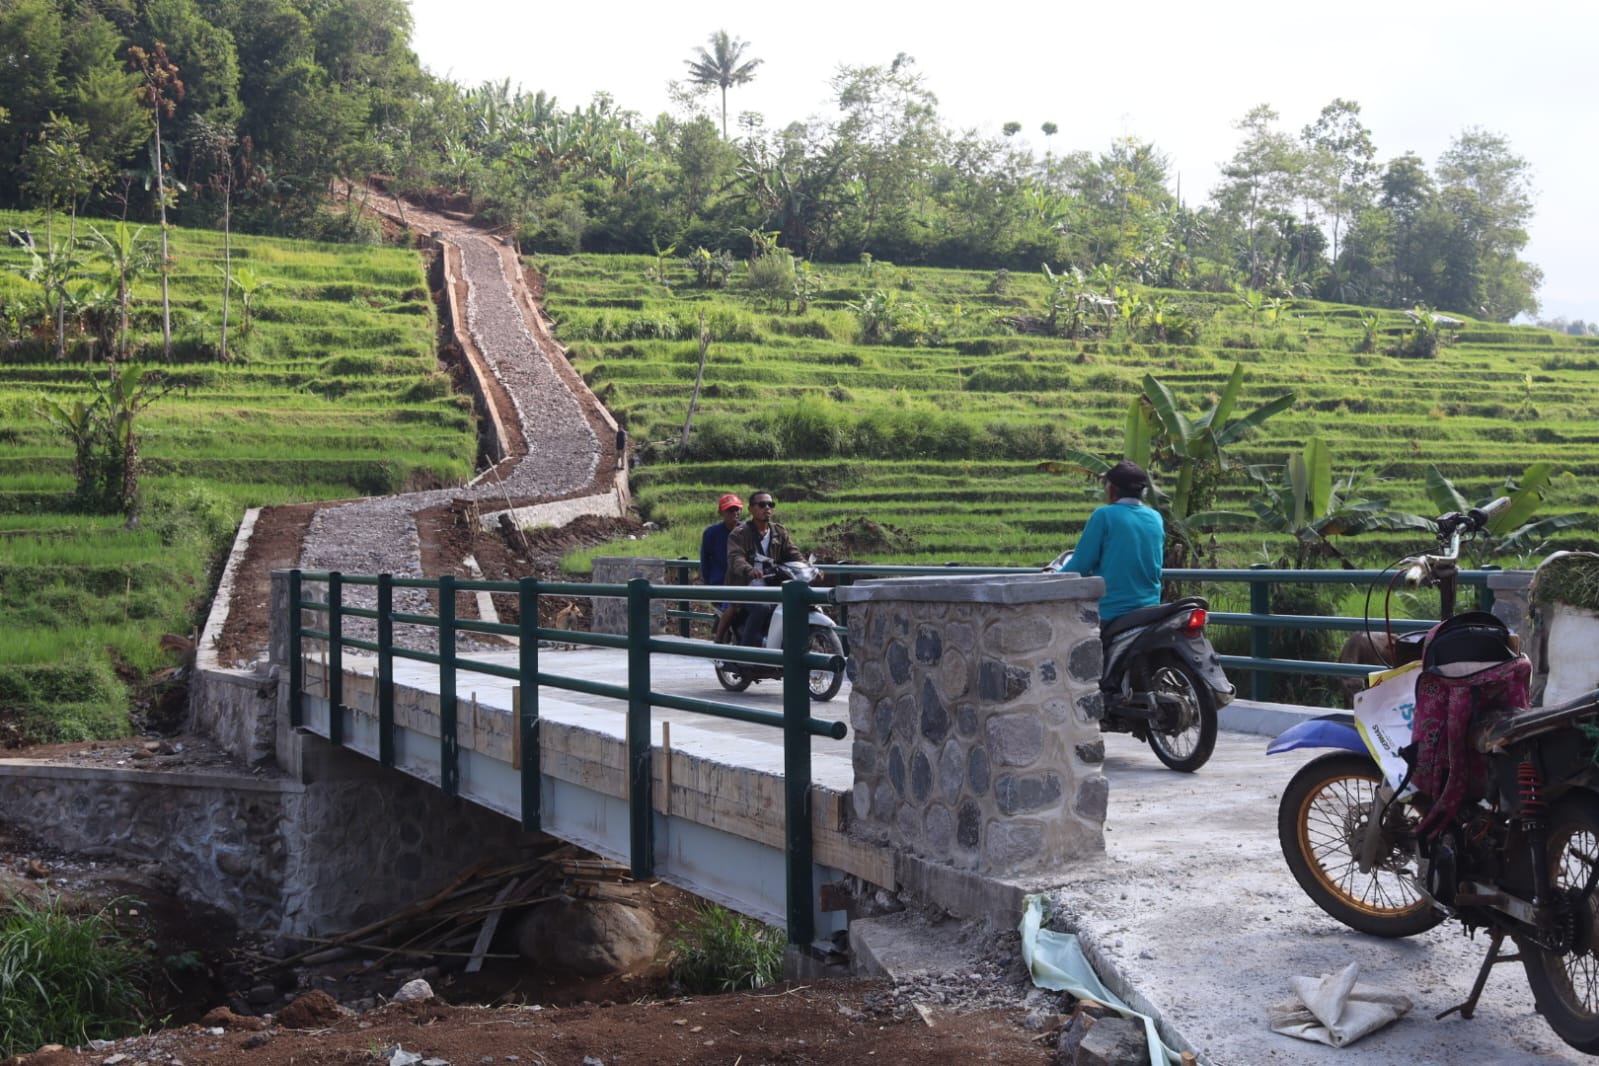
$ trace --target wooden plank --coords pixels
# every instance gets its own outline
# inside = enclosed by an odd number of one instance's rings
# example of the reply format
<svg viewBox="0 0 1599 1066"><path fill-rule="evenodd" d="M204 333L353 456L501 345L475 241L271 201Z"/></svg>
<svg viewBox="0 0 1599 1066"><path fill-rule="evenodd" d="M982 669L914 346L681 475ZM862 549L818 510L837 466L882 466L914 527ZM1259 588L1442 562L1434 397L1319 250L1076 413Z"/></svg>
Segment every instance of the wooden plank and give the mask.
<svg viewBox="0 0 1599 1066"><path fill-rule="evenodd" d="M493 907L485 917L482 927L474 944L471 956L464 968L466 973L475 973L482 969L483 959L497 929L501 915L504 913L506 901L522 882L516 878L511 878L501 889L493 900Z"/></svg>
<svg viewBox="0 0 1599 1066"><path fill-rule="evenodd" d="M522 704L522 685L516 685L512 691L511 765L513 769L520 771L522 767L521 729L520 724Z"/></svg>

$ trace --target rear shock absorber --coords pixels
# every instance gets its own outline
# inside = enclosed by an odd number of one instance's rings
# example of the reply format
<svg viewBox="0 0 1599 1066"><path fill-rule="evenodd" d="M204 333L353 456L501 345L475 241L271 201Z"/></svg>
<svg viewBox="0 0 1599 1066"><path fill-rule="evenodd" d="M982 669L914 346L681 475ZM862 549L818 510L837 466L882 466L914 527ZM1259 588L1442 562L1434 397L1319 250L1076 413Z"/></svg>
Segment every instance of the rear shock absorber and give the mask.
<svg viewBox="0 0 1599 1066"><path fill-rule="evenodd" d="M1542 905L1551 898L1550 872L1547 851L1547 819L1541 771L1530 750L1517 765L1518 807L1517 820L1527 843L1532 866L1533 904Z"/></svg>
<svg viewBox="0 0 1599 1066"><path fill-rule="evenodd" d="M1529 756L1517 765L1517 777L1519 801L1519 815L1524 824L1531 820L1542 820L1546 810L1546 806L1542 792L1542 779L1539 769Z"/></svg>

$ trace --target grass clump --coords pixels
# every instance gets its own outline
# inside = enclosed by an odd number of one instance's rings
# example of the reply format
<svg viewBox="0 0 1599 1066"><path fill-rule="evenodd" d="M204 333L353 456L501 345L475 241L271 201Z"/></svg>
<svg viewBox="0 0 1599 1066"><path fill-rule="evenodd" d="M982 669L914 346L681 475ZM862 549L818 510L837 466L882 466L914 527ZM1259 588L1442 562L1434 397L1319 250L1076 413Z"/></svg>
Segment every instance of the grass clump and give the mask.
<svg viewBox="0 0 1599 1066"><path fill-rule="evenodd" d="M776 981L780 974L785 941L782 931L712 903L701 909L695 919L681 926L670 944L673 955L670 977L686 991L698 994L722 993L763 987Z"/></svg>
<svg viewBox="0 0 1599 1066"><path fill-rule="evenodd" d="M1584 552L1573 552L1549 558L1537 569L1531 593L1532 602L1539 607L1550 607L1558 602L1588 610L1599 611L1599 554Z"/></svg>
<svg viewBox="0 0 1599 1066"><path fill-rule="evenodd" d="M30 1052L46 1044L82 1045L93 1039L112 1039L138 1032L146 1005L142 982L151 969L148 957L118 929L111 916L120 899L91 914L75 915L55 896L37 902L16 896L0 919L0 1057Z"/></svg>

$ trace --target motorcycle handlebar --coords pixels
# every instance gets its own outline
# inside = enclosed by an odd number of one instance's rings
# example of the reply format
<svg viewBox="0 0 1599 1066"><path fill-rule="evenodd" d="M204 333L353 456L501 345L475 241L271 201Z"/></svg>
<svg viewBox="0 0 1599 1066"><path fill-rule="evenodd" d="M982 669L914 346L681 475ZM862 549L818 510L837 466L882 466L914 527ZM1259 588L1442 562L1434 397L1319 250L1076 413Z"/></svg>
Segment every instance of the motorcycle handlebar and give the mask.
<svg viewBox="0 0 1599 1066"><path fill-rule="evenodd" d="M1452 512L1440 516L1436 521L1440 537L1446 537L1456 533L1474 533L1482 530L1495 518L1509 508L1511 501L1509 497L1500 497L1482 506L1470 509L1464 513Z"/></svg>

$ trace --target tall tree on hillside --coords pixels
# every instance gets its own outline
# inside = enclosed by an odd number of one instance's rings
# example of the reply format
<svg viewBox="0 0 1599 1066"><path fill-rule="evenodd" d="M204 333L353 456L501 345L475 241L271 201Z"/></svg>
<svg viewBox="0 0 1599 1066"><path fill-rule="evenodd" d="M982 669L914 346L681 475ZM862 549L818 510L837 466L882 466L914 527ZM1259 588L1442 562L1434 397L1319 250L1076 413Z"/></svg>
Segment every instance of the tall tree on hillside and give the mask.
<svg viewBox="0 0 1599 1066"><path fill-rule="evenodd" d="M240 144L234 130L226 124L201 117L195 120L191 139L195 156L204 156L212 167L207 186L222 199L223 250L221 320L219 339L219 356L224 363L229 361L228 337L230 292L232 287L231 230L235 167L234 155ZM249 147L247 142L242 149L240 162L247 175Z"/></svg>
<svg viewBox="0 0 1599 1066"><path fill-rule="evenodd" d="M1152 142L1141 142L1131 136L1116 139L1109 150L1078 170L1071 185L1079 195L1084 217L1083 228L1095 264L1105 263L1144 282L1153 281L1170 258L1163 247L1170 233L1166 208L1174 202L1165 185L1169 162Z"/></svg>
<svg viewBox="0 0 1599 1066"><path fill-rule="evenodd" d="M727 90L731 87L747 84L753 80L755 69L763 62L760 58L742 59L748 43L729 36L725 30L718 30L709 37L710 48L699 47L697 58L686 61L691 82L709 88L714 86L720 89L723 139L727 139Z"/></svg>
<svg viewBox="0 0 1599 1066"><path fill-rule="evenodd" d="M1260 104L1233 125L1244 134L1244 139L1222 171L1225 182L1211 194L1221 215L1231 221L1244 245L1244 261L1251 285L1260 286L1267 280L1263 275L1263 242L1270 238L1268 223L1272 216L1285 213L1289 207L1302 165L1302 155L1290 136L1273 127L1280 116L1269 104Z"/></svg>
<svg viewBox="0 0 1599 1066"><path fill-rule="evenodd" d="M184 84L178 77L178 69L167 57L164 44L157 40L150 51L131 45L128 51L129 65L142 79L140 98L153 117L154 127L152 149L161 227L161 263L163 354L166 359L171 358L171 319L169 285L170 259L167 213L168 201L162 149L161 119L171 118L184 94Z"/></svg>
<svg viewBox="0 0 1599 1066"><path fill-rule="evenodd" d="M1306 182L1309 195L1331 219L1332 260L1336 269L1343 223L1350 218L1369 200L1371 172L1376 151L1370 132L1361 122L1359 103L1339 98L1324 107L1316 121L1304 127L1301 135L1308 152Z"/></svg>
<svg viewBox="0 0 1599 1066"><path fill-rule="evenodd" d="M1470 304L1457 305L1460 310L1505 322L1523 311L1536 312L1538 305L1535 294L1543 272L1519 259L1519 253L1526 246L1534 206L1530 164L1512 151L1505 137L1479 128L1469 128L1460 133L1440 158L1436 171L1441 205L1458 221L1474 262L1458 271L1463 276L1469 274L1476 282Z"/></svg>
<svg viewBox="0 0 1599 1066"><path fill-rule="evenodd" d="M1345 246L1349 270L1365 272L1368 302L1382 305L1406 307L1433 300L1424 294L1424 282L1431 274L1420 238L1424 216L1437 194L1423 160L1412 152L1387 161L1379 178L1377 203L1357 216Z"/></svg>
<svg viewBox="0 0 1599 1066"><path fill-rule="evenodd" d="M915 58L901 52L888 64L841 68L831 81L842 117L832 131L832 139L846 160L840 176L846 188L840 190L840 197L847 205L841 225L846 252L884 254L873 246L885 218L891 215L907 220L926 197L929 176L947 150L948 139L937 114L937 98L925 85L922 76L913 70Z"/></svg>
<svg viewBox="0 0 1599 1066"><path fill-rule="evenodd" d="M0 129L0 172L11 178L10 189L16 191L15 177L26 145L34 140L52 110L64 111L59 71L66 46L66 32L60 15L51 0L18 0L0 5L0 98L11 113L11 121Z"/></svg>

